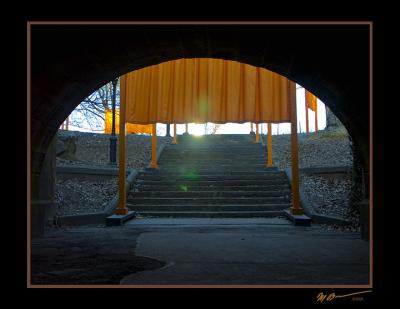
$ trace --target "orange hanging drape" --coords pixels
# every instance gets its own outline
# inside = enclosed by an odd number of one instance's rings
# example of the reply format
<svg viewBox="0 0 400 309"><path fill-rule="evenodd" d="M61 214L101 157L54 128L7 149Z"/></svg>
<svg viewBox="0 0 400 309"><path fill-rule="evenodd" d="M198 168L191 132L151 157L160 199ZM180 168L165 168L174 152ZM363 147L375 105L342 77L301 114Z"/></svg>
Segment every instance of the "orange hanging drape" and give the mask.
<svg viewBox="0 0 400 309"><path fill-rule="evenodd" d="M306 90L305 91L305 97L306 107L311 109L311 110L315 112L316 111L317 101L317 97L315 96L310 92Z"/></svg>
<svg viewBox="0 0 400 309"><path fill-rule="evenodd" d="M295 85L285 77L265 69L252 66L233 61L207 58L201 58L185 59L187 58L166 62L141 69L126 74L126 121L130 123L144 124L159 123L203 123L208 122L219 123L234 122L238 123L251 122L259 123L264 122L290 122L290 101L295 102Z"/></svg>
<svg viewBox="0 0 400 309"><path fill-rule="evenodd" d="M126 134L137 134L139 133L152 134L152 125L146 125L127 123L126 126ZM108 109L106 109L105 114L105 134L111 134L112 128L112 110ZM120 112L116 111L115 120L115 133L119 135L119 113Z"/></svg>

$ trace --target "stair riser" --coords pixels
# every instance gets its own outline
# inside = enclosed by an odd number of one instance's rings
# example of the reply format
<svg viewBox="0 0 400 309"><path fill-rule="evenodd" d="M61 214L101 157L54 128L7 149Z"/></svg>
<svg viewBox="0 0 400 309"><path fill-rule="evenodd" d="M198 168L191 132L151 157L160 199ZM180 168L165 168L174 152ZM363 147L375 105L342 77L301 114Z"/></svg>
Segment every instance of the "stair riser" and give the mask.
<svg viewBox="0 0 400 309"><path fill-rule="evenodd" d="M235 175L228 175L224 176L218 175L210 175L206 176L195 174L185 177L179 176L166 176L144 175L140 175L136 178L139 180L165 181L170 181L173 179L178 182L187 181L191 181L195 180L200 181L218 181L235 180L239 181L240 180L285 180L287 176L281 175Z"/></svg>
<svg viewBox="0 0 400 309"><path fill-rule="evenodd" d="M283 179L258 180L233 180L215 181L183 180L185 181L179 180L171 179L167 181L151 180L137 180L136 183L138 185L153 185L176 186L218 186L222 187L229 186L241 186L258 185L262 186L267 185L287 185L289 180L281 178Z"/></svg>
<svg viewBox="0 0 400 309"><path fill-rule="evenodd" d="M134 188L140 192L155 191L183 191L187 192L208 191L275 191L290 190L289 185L281 185L277 186L273 185L267 186L166 186L148 185L150 186L135 185Z"/></svg>
<svg viewBox="0 0 400 309"><path fill-rule="evenodd" d="M266 157L267 153L263 151L258 153L235 153L231 150L227 150L219 153L211 152L197 153L199 152L192 153L188 153L184 152L180 153L163 153L160 158L164 160L170 159L171 160L175 160L178 158L194 160L197 159L204 159L208 157L217 160L232 160L239 159L244 160L242 159L251 160L259 160Z"/></svg>
<svg viewBox="0 0 400 309"><path fill-rule="evenodd" d="M275 175L284 176L286 175L273 170L265 170L255 169L249 170L240 170L222 169L218 168L211 170L203 170L190 169L182 170L184 169L171 170L163 169L159 169L154 171L149 171L145 173L141 173L137 176L145 175L170 177L171 176L179 176L184 175L190 173L194 173L198 175L216 175L220 174L224 176L226 175L231 176L248 176L252 175L257 176L273 176Z"/></svg>
<svg viewBox="0 0 400 309"><path fill-rule="evenodd" d="M180 205L191 205L195 204L202 205L222 205L227 204L231 205L260 204L275 204L290 203L290 199L288 198L271 197L255 198L136 198L132 198L128 197L127 202L131 204L138 205L173 205L177 204Z"/></svg>
<svg viewBox="0 0 400 309"><path fill-rule="evenodd" d="M164 205L165 206L155 205L143 205L139 206L133 205L126 206L131 210L140 212L151 211L158 211L162 212L166 211L177 212L208 212L231 211L245 212L264 211L280 211L289 208L290 204L279 204L277 205L269 205L265 206L261 205L253 206L239 206L231 205L227 206L215 205L206 206L202 205L196 206Z"/></svg>
<svg viewBox="0 0 400 309"><path fill-rule="evenodd" d="M197 169L189 166L188 167L172 168L160 168L156 170L145 173L141 173L140 175L144 174L149 175L177 175L181 174L194 173L202 175L215 175L219 174L224 175L268 175L276 174L278 172L275 170L269 170L263 167L255 168L257 167L244 167L228 168L230 167L224 168L218 167L213 169L211 166Z"/></svg>
<svg viewBox="0 0 400 309"><path fill-rule="evenodd" d="M269 169L266 164L266 160L257 162L243 162L237 161L232 163L227 161L221 162L215 162L212 160L202 162L194 161L190 162L182 160L178 160L174 163L166 163L160 159L158 162L159 169L171 169L171 170L180 168L207 169L211 169L215 168L222 169L229 169L234 170L238 168L252 168Z"/></svg>
<svg viewBox="0 0 400 309"><path fill-rule="evenodd" d="M189 213L169 212L164 213L160 212L155 212L151 213L147 212L141 212L138 214L142 217L171 218L259 218L270 217L283 216L285 212L281 211L271 211L269 212L257 212L253 213L243 212L229 213L225 212L207 213L203 214L198 212Z"/></svg>
<svg viewBox="0 0 400 309"><path fill-rule="evenodd" d="M226 191L212 191L200 192L202 191L195 192L171 191L173 192L163 191L151 191L147 192L129 192L129 198L147 198L151 197L166 198L211 198L217 197L221 198L238 197L283 197L290 196L290 191L248 191L240 192L234 191L230 192Z"/></svg>

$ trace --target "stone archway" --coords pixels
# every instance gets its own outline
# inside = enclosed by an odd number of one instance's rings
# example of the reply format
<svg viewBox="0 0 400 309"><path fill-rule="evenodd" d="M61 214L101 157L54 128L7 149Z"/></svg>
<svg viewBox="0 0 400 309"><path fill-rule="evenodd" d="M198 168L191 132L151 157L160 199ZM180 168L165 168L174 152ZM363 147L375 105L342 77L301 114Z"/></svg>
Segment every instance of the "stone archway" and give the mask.
<svg viewBox="0 0 400 309"><path fill-rule="evenodd" d="M283 75L307 88L321 99L335 114L346 127L362 157L363 164L368 171L369 162L369 25L175 25L45 25L33 24L31 28L31 171L32 178L31 199L37 198L44 157L52 139L61 123L81 101L91 93L112 79L130 71L166 61L182 58L207 57L233 60L268 69Z"/></svg>

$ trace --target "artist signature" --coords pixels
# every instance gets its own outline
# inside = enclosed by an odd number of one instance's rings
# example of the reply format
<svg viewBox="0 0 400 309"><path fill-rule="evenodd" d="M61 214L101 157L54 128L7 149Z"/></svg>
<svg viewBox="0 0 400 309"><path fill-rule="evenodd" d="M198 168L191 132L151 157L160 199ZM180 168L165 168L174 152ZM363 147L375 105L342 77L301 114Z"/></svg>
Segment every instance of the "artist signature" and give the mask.
<svg viewBox="0 0 400 309"><path fill-rule="evenodd" d="M322 303L326 301L328 302L332 301L337 298L341 298L353 296L352 299L354 301L362 301L364 297L354 296L357 295L372 292L372 290L366 290L368 291L363 291L354 293L341 295L337 295L333 292L334 293L326 294L322 293L322 292L317 295L317 302L318 302Z"/></svg>

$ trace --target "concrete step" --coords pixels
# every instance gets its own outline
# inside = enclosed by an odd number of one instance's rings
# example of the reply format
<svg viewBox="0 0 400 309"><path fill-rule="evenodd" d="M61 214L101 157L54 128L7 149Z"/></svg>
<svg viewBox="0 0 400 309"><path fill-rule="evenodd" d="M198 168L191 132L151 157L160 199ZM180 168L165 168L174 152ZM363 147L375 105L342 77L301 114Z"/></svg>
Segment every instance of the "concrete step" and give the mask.
<svg viewBox="0 0 400 309"><path fill-rule="evenodd" d="M166 162L159 159L158 164L160 169L171 169L184 168L207 169L214 169L218 168L223 169L230 168L228 169L242 168L253 167L251 168L257 167L263 170L267 170L266 161L248 162L245 161L241 162L240 161L232 162L227 161L219 163L214 163L216 162L210 160L201 162L196 160L190 161L186 161L182 160L182 161L177 160L176 162ZM272 171L274 169L268 168Z"/></svg>
<svg viewBox="0 0 400 309"><path fill-rule="evenodd" d="M213 155L227 155L235 157L242 156L256 157L256 156L261 154L266 153L266 149L262 148L255 149L251 149L236 151L238 150L228 148L216 150L212 148L203 150L197 149L191 149L175 150L169 149L163 151L162 156L171 156L184 155L184 154L192 156L193 155L202 156L210 154Z"/></svg>
<svg viewBox="0 0 400 309"><path fill-rule="evenodd" d="M234 147L236 146L229 145L222 147L218 147L214 145L208 145L210 146L195 147L191 146L173 147L168 146L165 148L165 152L170 153L190 152L191 153L205 152L210 151L215 153L229 151L237 153L256 153L265 150L266 148L265 146L257 145L252 146L248 147Z"/></svg>
<svg viewBox="0 0 400 309"><path fill-rule="evenodd" d="M207 158L199 159L198 160L185 158L181 159L176 158L174 159L164 159L162 156L157 162L162 165L181 166L187 165L194 166L208 166L212 165L217 167L222 165L223 166L246 166L261 165L265 165L267 161L261 157L255 160L248 160L248 159L237 161L239 160L234 160L223 158L225 159L217 159L219 160Z"/></svg>
<svg viewBox="0 0 400 309"><path fill-rule="evenodd" d="M246 204L275 204L290 203L290 197L231 197L227 198L223 197L217 197L211 198L207 197L191 198L166 198L158 197L160 198L152 197L138 197L132 198L128 195L127 202L135 205L171 205L175 204L184 205L191 205L198 204L202 205L213 204L220 204L218 205L227 204L241 205Z"/></svg>
<svg viewBox="0 0 400 309"><path fill-rule="evenodd" d="M208 191L260 191L289 190L290 188L288 183L285 184L277 185L274 184L261 186L257 185L241 186L230 186L216 185L206 186L186 185L188 186L182 185L145 185L135 184L131 191L135 190L140 192L153 191L183 191L187 192Z"/></svg>
<svg viewBox="0 0 400 309"><path fill-rule="evenodd" d="M177 186L213 186L217 187L226 186L240 186L259 185L263 186L268 185L286 185L289 183L287 178L275 178L273 179L239 179L229 180L225 179L223 180L188 180L190 179L182 180L171 179L157 180L141 180L139 179L135 181L135 184L140 185L148 185Z"/></svg>
<svg viewBox="0 0 400 309"><path fill-rule="evenodd" d="M166 149L176 149L183 148L181 149L190 148L216 148L214 149L223 148L245 149L247 149L261 147L262 147L262 143L255 143L255 140L251 140L241 143L239 142L241 141L230 141L226 143L219 142L217 141L213 141L198 143L192 143L182 142L175 145L173 144L169 144Z"/></svg>
<svg viewBox="0 0 400 309"><path fill-rule="evenodd" d="M180 147L171 147L167 146L165 149L165 153L199 153L208 152L217 153L229 151L237 154L241 154L256 153L267 150L265 146L256 145L251 147L234 147L230 146L222 147L216 147L215 145L211 145L208 147L192 147L188 146Z"/></svg>
<svg viewBox="0 0 400 309"><path fill-rule="evenodd" d="M265 163L267 158L267 153L261 153L253 156L249 156L243 155L237 156L227 153L217 155L213 154L195 155L187 154L167 155L163 155L159 158L159 162L171 163L171 164L184 162L187 163L195 163L197 162L209 164L211 163L216 165L222 163L222 164L243 162L243 163L247 162L252 164L258 162Z"/></svg>
<svg viewBox="0 0 400 309"><path fill-rule="evenodd" d="M257 152L262 151L266 147L259 144L250 145L246 147L239 147L231 145L223 146L218 146L211 144L208 146L187 146L187 145L179 147L172 146L167 146L164 151L171 153L188 152L192 152L194 153L210 151L213 152L219 152L228 151L226 150L232 151L236 153L240 153Z"/></svg>
<svg viewBox="0 0 400 309"><path fill-rule="evenodd" d="M181 205L143 205L127 204L127 207L131 210L138 211L136 212L149 211L175 212L177 211L194 212L207 211L205 212L214 211L232 211L243 212L266 211L278 211L289 208L292 205L288 203L286 204L279 204L257 205L189 205L185 206Z"/></svg>
<svg viewBox="0 0 400 309"><path fill-rule="evenodd" d="M214 212L210 211L208 212L204 211L200 212L184 211L177 211L173 212L165 211L167 212L159 211L142 211L137 214L142 217L147 217L180 218L253 218L272 217L283 216L285 212L281 211L255 211L251 212L223 211L220 212L216 211Z"/></svg>
<svg viewBox="0 0 400 309"><path fill-rule="evenodd" d="M277 175L277 173L282 173L277 170L265 168L263 169L251 169L249 168L245 170L239 170L226 168L224 169L219 168L211 169L204 169L186 168L182 167L177 169L173 169L163 168L160 167L159 169L140 173L140 175L145 175L168 176L168 177L183 176L194 173L197 175L219 175L242 176L251 176L249 175L262 176Z"/></svg>
<svg viewBox="0 0 400 309"><path fill-rule="evenodd" d="M255 174L245 175L237 175L215 174L205 174L189 173L185 175L179 174L172 175L164 174L159 175L151 174L142 174L137 176L138 181L139 180L167 181L174 179L177 181L193 180L202 181L215 181L238 180L270 180L287 179L287 176L283 173L276 173L270 172L272 173L259 175Z"/></svg>
<svg viewBox="0 0 400 309"><path fill-rule="evenodd" d="M291 192L290 190L276 190L274 191L186 191L156 191L134 192L130 191L128 195L131 198L156 197L159 198L167 197L165 198L197 198L201 197L204 198L227 197L281 197L290 196Z"/></svg>
<svg viewBox="0 0 400 309"><path fill-rule="evenodd" d="M267 157L268 153L266 152L262 153L250 154L235 156L227 151L224 153L222 153L217 156L215 155L192 155L183 153L181 154L169 154L163 153L159 159L159 161L163 160L164 161L174 163L178 158L184 161L191 162L195 161L204 162L210 162L210 159L212 159L214 163L233 163L239 159L244 162L248 162L252 163L261 161Z"/></svg>
<svg viewBox="0 0 400 309"><path fill-rule="evenodd" d="M193 162L181 162L177 161L176 163L166 163L160 160L158 163L159 168L154 171L161 170L185 170L189 169L198 170L226 170L241 171L248 170L273 171L274 169L271 169L266 166L266 162L257 162L251 163L245 162L247 163L239 164L238 162L234 163L215 164L210 162L206 163L206 162L201 163ZM279 169L275 169L277 171Z"/></svg>

